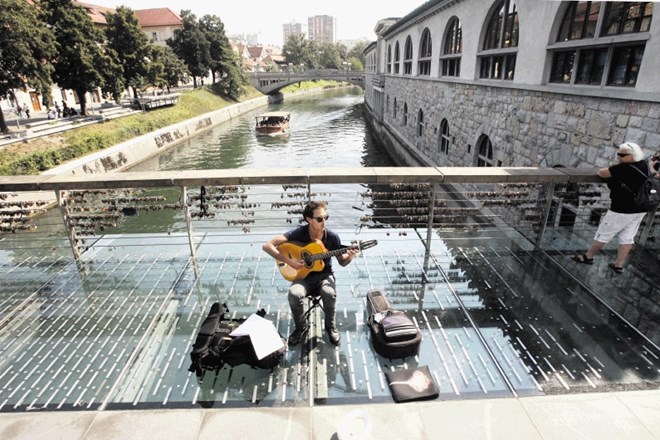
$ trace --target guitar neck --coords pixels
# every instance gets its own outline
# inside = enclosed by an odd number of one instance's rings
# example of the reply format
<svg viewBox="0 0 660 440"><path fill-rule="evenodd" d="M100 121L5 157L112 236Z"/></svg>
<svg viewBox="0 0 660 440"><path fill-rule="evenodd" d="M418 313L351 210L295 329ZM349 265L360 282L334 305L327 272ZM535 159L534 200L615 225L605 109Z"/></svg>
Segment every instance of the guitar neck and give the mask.
<svg viewBox="0 0 660 440"><path fill-rule="evenodd" d="M324 260L324 259L343 254L344 253L348 250L354 248L352 247L344 247L346 248L342 248L335 250L326 252L312 255L310 256L310 260L313 261Z"/></svg>

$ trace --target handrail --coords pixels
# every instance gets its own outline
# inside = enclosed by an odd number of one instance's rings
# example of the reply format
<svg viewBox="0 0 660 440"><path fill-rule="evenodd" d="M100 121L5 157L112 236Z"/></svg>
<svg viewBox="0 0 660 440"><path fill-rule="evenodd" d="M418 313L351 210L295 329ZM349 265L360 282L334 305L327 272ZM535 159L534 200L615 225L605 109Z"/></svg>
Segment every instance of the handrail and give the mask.
<svg viewBox="0 0 660 440"><path fill-rule="evenodd" d="M510 183L519 182L542 183L602 183L603 179L596 175L595 169L587 168L496 167L374 167L368 168L357 167L353 168L302 168L195 170L142 172L129 172L101 174L74 175L0 176L0 192L81 189L111 189L139 187L145 188L156 187L179 187L205 185L278 184L286 183L305 184L332 183L415 183L419 182L434 183Z"/></svg>

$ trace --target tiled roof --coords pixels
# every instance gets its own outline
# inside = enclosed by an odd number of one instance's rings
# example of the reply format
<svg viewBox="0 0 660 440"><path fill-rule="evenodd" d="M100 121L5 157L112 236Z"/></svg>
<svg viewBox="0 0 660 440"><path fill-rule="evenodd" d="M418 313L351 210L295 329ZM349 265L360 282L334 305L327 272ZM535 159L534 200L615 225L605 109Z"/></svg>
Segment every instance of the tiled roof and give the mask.
<svg viewBox="0 0 660 440"><path fill-rule="evenodd" d="M182 26L182 20L178 15L168 8L154 8L152 9L135 10L134 12L138 20L140 26L144 28L146 27L167 26Z"/></svg>
<svg viewBox="0 0 660 440"><path fill-rule="evenodd" d="M104 15L117 13L115 9L84 2L77 2L84 9L95 24L108 25Z"/></svg>
<svg viewBox="0 0 660 440"><path fill-rule="evenodd" d="M260 46L252 46L247 48L249 52L251 57L254 58L262 57L264 54L264 48Z"/></svg>

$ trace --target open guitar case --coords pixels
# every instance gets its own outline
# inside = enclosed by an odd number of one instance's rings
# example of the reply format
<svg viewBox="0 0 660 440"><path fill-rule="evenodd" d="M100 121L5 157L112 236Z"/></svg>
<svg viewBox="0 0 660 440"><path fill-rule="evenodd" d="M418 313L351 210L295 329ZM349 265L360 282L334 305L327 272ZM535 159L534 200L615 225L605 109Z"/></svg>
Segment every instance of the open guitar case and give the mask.
<svg viewBox="0 0 660 440"><path fill-rule="evenodd" d="M420 331L412 320L402 311L394 310L382 291L374 288L367 293L367 310L369 314L368 323L370 329L372 345L377 354L390 359L403 358L410 356L414 356L418 354L422 336Z"/></svg>

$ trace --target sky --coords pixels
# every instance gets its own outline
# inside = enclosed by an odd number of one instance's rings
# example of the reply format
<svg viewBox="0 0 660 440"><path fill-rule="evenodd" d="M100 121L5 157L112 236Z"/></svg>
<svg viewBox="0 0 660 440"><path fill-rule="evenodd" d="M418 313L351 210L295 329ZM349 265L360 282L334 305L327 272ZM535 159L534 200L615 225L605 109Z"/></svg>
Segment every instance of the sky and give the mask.
<svg viewBox="0 0 660 440"><path fill-rule="evenodd" d="M427 0L395 1L369 0L333 0L321 2L306 0L247 0L232 2L215 0L201 1L179 0L83 0L87 3L108 7L127 6L133 9L143 9L167 7L177 13L184 9L190 9L198 18L206 14L217 15L223 22L228 35L240 34L259 33L259 43L282 46L283 42L282 29L283 24L294 22L307 25L308 16L329 15L337 18L337 40L344 40L365 38L370 41L375 41L376 36L373 31L379 19L393 17L404 17Z"/></svg>

